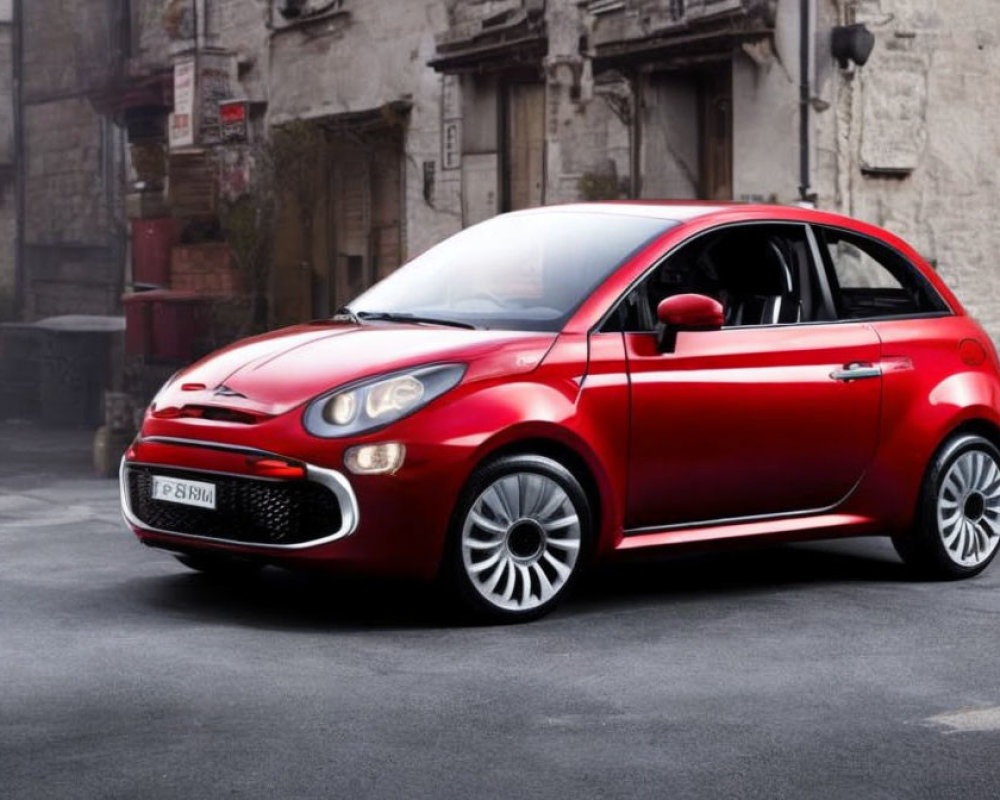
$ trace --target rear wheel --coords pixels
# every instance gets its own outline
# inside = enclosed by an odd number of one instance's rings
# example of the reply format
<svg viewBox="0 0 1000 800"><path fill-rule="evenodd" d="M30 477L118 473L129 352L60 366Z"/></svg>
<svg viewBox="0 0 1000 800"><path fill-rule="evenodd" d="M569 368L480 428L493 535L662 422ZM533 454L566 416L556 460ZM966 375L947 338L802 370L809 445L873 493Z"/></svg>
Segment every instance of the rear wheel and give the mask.
<svg viewBox="0 0 1000 800"><path fill-rule="evenodd" d="M982 572L995 557L1000 543L1000 450L989 441L979 436L966 434L953 437L938 451L924 478L915 528L910 536L893 538L894 545L905 562L927 577L946 580L970 577Z"/></svg>
<svg viewBox="0 0 1000 800"><path fill-rule="evenodd" d="M454 588L466 607L480 616L497 621L515 622L535 619L549 612L572 588L589 553L591 530L591 509L580 483L566 467L549 458L533 454L504 457L477 471L459 501L450 534L447 570Z"/></svg>

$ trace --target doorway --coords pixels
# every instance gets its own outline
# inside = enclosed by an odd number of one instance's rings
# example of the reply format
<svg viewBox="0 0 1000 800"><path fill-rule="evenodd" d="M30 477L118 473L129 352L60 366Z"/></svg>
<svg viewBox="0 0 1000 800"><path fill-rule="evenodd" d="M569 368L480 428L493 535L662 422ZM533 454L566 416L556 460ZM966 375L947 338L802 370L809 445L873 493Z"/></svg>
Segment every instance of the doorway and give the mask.
<svg viewBox="0 0 1000 800"><path fill-rule="evenodd" d="M732 146L733 140L731 63L695 70L669 70L653 72L640 76L642 105L638 120L640 175L639 196L645 198L723 201L732 199Z"/></svg>

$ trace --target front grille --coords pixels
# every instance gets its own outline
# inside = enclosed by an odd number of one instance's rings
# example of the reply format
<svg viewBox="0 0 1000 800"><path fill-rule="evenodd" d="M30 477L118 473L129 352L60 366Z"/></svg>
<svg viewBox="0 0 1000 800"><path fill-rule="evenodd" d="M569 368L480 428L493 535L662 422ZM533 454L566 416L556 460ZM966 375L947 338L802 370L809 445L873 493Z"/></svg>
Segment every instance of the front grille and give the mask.
<svg viewBox="0 0 1000 800"><path fill-rule="evenodd" d="M129 498L132 514L144 525L157 530L254 544L289 545L300 544L334 535L342 525L341 511L336 496L325 487L308 480L273 480L194 472L161 467L129 466L127 473ZM216 487L216 510L211 510L152 499L152 474L213 483Z"/></svg>

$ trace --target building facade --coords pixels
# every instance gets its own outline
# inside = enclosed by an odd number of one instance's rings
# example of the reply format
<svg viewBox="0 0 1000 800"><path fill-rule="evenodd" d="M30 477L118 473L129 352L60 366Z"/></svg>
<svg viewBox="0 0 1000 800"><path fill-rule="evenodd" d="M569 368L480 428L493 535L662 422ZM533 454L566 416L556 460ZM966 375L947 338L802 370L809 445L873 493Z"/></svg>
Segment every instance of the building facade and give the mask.
<svg viewBox="0 0 1000 800"><path fill-rule="evenodd" d="M122 131L92 102L96 93L112 83L124 64L127 30L122 21L123 0L91 0L81 3L52 0L13 0L12 16L18 45L13 67L16 96L12 141L17 215L14 235L21 316L31 319L62 314L111 314L120 306L126 241L121 202L124 181Z"/></svg>
<svg viewBox="0 0 1000 800"><path fill-rule="evenodd" d="M126 217L178 221L170 247L227 238L225 223L213 226L266 163L289 163L296 181L279 181L267 285L269 325L331 313L362 289L445 236L496 213L543 204L633 197L812 203L882 224L908 238L932 260L994 336L1000 336L1000 304L993 263L1000 236L991 219L999 200L1000 139L994 134L1000 101L1000 21L991 0L581 0L95 0L68 6L89 8L72 52L83 54L116 39L104 25L128 20L124 60L119 73L104 64L103 82L85 78L85 58L56 70L52 52L63 54L65 31L51 23L58 0L24 3L25 277L29 314L61 308L66 275L127 275L125 251L115 251ZM281 131L306 154L296 162L283 162L268 146ZM116 145L130 166L125 198L116 198L112 186ZM113 301L113 291L87 291L89 308ZM874 35L874 50L865 63L866 35ZM834 31L849 41L834 53Z"/></svg>

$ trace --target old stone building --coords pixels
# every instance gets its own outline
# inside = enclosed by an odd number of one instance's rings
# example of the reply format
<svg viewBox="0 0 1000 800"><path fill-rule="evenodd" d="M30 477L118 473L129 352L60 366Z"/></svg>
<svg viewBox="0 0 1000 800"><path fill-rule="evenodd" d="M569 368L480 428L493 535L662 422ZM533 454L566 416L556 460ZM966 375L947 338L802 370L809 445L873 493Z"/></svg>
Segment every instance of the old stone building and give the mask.
<svg viewBox="0 0 1000 800"><path fill-rule="evenodd" d="M426 65L434 55L435 32L447 27L446 6L440 0L361 2L191 0L135 1L131 15L138 45L130 64L130 87L170 84L164 109L146 100L118 109L123 120L147 119L148 125L128 125L134 181L152 186L135 171L158 145L143 133L158 128L166 181L162 212L146 190L142 204L179 219L182 229L212 213L225 216L241 186L259 191L255 175L269 159L288 160L288 154L267 149L276 132L286 132L283 147L298 146L308 166L294 165L294 186L278 179L280 196L268 289L271 325L330 313L410 257L461 227L458 172L441 168L441 77ZM247 116L242 132L221 134L205 122L217 118L219 100L241 102ZM178 100L180 74L195 73L193 131L177 134L191 110ZM205 169L214 170L219 180L214 197L198 195Z"/></svg>
<svg viewBox="0 0 1000 800"><path fill-rule="evenodd" d="M813 203L881 224L912 240L938 267L995 337L1000 336L1000 306L994 262L1000 235L991 220L1000 197L997 181L1000 141L995 134L1000 83L1000 14L992 0L972 0L959 4L933 0L465 0L454 4L432 66L460 82L463 105L462 165L464 221L524 205L625 196ZM875 50L863 68L832 53L833 31L861 24L875 37Z"/></svg>
<svg viewBox="0 0 1000 800"><path fill-rule="evenodd" d="M819 58L816 120L816 188L820 205L883 225L911 240L935 264L972 313L1000 340L1000 273L997 266L1000 232L994 220L1000 203L1000 139L995 132L1000 121L1000 10L992 0L965 0L959 3L942 0L866 0L854 3L822 3L825 24L856 20L867 24L878 39L870 62L861 70L842 70L828 57Z"/></svg>
<svg viewBox="0 0 1000 800"><path fill-rule="evenodd" d="M22 317L33 318L72 313L108 314L117 310L122 289L126 242L120 202L123 189L122 136L118 127L95 107L93 96L112 82L126 55L121 0L91 0L85 4L58 0L14 0L17 35L21 42L13 68L18 81L15 150L18 216L16 243Z"/></svg>
<svg viewBox="0 0 1000 800"><path fill-rule="evenodd" d="M542 204L623 196L812 203L881 223L911 239L939 268L995 336L1000 334L1000 305L992 263L1000 241L993 219L999 144L994 132L1000 89L1000 19L993 0L566 0L92 0L82 4L41 0L23 4L24 98L23 286L29 316L77 306L105 310L129 275L122 240L126 209L133 219L177 218L188 241L218 237L205 222L252 181L255 153L280 130L308 130L309 164L295 191L283 190L268 286L271 325L331 312L372 281L459 228L501 211ZM864 66L832 53L834 31L858 25L874 35L875 49ZM114 188L122 153L131 164L126 203ZM243 102L223 122L219 101Z"/></svg>

